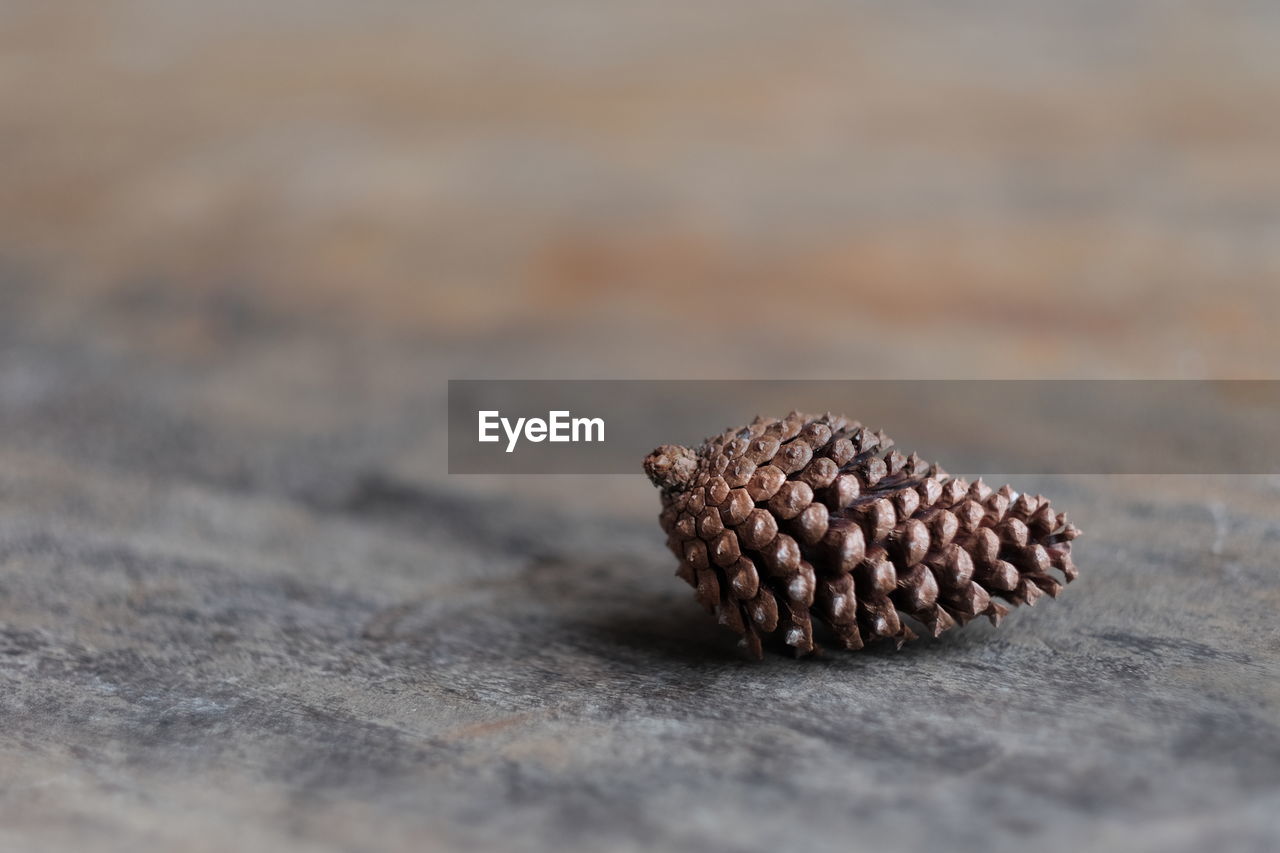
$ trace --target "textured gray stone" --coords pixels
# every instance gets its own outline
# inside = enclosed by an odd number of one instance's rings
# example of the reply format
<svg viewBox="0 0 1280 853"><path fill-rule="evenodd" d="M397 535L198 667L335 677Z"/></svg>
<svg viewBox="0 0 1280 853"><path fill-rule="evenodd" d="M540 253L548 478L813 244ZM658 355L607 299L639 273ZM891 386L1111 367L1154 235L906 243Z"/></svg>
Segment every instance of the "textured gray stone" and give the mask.
<svg viewBox="0 0 1280 853"><path fill-rule="evenodd" d="M655 519L657 498L642 477L523 481L507 496L491 481L413 474L411 444L443 422L421 414L440 401L441 385L411 393L427 345L379 358L394 387L367 421L345 420L346 379L330 377L317 406L272 408L281 388L250 391L256 409L209 402L252 381L229 356L193 364L116 353L98 342L32 336L13 326L0 386L0 844L6 849L250 849L778 850L1268 849L1280 842L1280 588L1276 566L1280 493L1273 478L1046 478L1018 483L1048 493L1086 529L1076 558L1084 574L1060 599L1015 611L999 631L978 623L935 641L806 661L747 662L674 577ZM323 361L323 343L281 332L284 341Z"/></svg>

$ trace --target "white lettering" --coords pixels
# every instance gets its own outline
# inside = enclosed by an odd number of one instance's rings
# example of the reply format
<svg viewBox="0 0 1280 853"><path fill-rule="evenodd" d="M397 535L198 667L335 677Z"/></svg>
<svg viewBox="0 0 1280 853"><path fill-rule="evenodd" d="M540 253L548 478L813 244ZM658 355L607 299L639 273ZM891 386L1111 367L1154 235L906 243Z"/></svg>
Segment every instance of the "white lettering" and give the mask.
<svg viewBox="0 0 1280 853"><path fill-rule="evenodd" d="M520 431L522 426L525 422L524 418L518 418L513 429L508 419L502 417L501 422L509 440L506 452L511 453L514 449L519 437Z"/></svg>
<svg viewBox="0 0 1280 853"><path fill-rule="evenodd" d="M536 443L547 441L560 443L567 442L604 442L604 418L573 418L568 410L554 410L548 412L548 418L517 418L513 421L495 410L478 411L478 441L489 443L502 441L498 431L499 426L506 437L506 453L513 453L521 438Z"/></svg>
<svg viewBox="0 0 1280 853"><path fill-rule="evenodd" d="M604 442L604 422L602 418L574 418L572 422L572 442L584 441L588 442L597 441ZM579 439L579 427L583 427L584 437ZM592 438L592 428L596 430L596 437Z"/></svg>
<svg viewBox="0 0 1280 853"><path fill-rule="evenodd" d="M552 442L567 442L571 440L568 431L570 424L569 418L570 412L563 410L549 411L549 423L550 429L549 440Z"/></svg>
<svg viewBox="0 0 1280 853"><path fill-rule="evenodd" d="M496 410L478 412L479 429L478 442L495 442L499 441L499 437L495 434L490 434L490 431L496 429L498 426L496 419L499 414Z"/></svg>

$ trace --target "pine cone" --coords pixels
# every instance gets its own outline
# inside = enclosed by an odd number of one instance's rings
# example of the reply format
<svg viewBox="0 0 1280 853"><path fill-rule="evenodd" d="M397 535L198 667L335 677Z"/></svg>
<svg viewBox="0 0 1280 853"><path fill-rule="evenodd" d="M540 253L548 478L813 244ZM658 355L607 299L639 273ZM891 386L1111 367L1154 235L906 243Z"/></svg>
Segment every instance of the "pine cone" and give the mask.
<svg viewBox="0 0 1280 853"><path fill-rule="evenodd" d="M697 450L675 445L660 446L644 460L645 471L662 493L660 522L680 563L676 574L696 589L696 599L724 625L743 635L743 643L756 658L762 657L763 638L776 634L799 656L816 652L813 616L827 625L830 643L854 650L875 639L892 639L899 645L917 636L899 615L908 616L934 636L983 614L997 626L1009 609L1003 602L1032 605L1044 592L1055 598L1063 586L1049 571L1055 568L1067 583L1077 576L1069 544L1081 532L1040 496L1020 495L1007 485L995 492L980 480L970 483L893 449L891 439L840 416L792 413L780 420L757 418L749 425L709 439Z"/></svg>

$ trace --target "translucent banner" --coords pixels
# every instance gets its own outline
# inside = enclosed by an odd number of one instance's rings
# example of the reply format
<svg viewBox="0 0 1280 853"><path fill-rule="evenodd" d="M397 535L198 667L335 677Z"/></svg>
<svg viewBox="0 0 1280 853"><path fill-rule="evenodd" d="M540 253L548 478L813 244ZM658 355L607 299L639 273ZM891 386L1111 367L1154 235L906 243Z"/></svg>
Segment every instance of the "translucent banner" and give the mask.
<svg viewBox="0 0 1280 853"><path fill-rule="evenodd" d="M598 474L639 473L642 458L658 444L698 445L704 438L749 422L757 414L780 417L790 411L842 414L888 433L904 453L914 451L958 474L1065 474L1069 473L1280 474L1280 382L1243 380L856 380L845 381L727 380L452 380L449 384L449 470L451 474Z"/></svg>

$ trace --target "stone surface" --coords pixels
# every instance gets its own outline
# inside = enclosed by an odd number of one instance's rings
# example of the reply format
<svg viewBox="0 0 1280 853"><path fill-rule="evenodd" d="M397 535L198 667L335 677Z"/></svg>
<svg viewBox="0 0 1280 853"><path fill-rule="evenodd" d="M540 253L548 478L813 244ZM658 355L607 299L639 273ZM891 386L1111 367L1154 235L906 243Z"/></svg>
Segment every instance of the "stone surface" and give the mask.
<svg viewBox="0 0 1280 853"><path fill-rule="evenodd" d="M660 541L656 496L643 477L528 481L512 496L461 478L408 476L394 460L432 426L418 414L442 399L438 382L418 400L407 390L431 347L379 360L386 377L406 377L400 405L381 402L364 424L341 404L360 388L328 375L325 408L227 376L234 358L180 364L118 354L91 330L74 340L29 333L23 324L44 298L11 299L0 391L0 840L7 849L439 849L620 850L659 847L706 850L839 849L1264 849L1280 840L1280 579L1280 490L1274 478L1048 478L1017 483L1052 495L1087 530L1076 557L1084 575L1058 599L1015 611L998 632L983 623L902 649L751 664L697 608ZM236 328L240 346L328 348L299 329L266 343L243 319ZM225 402L238 388L253 406Z"/></svg>

